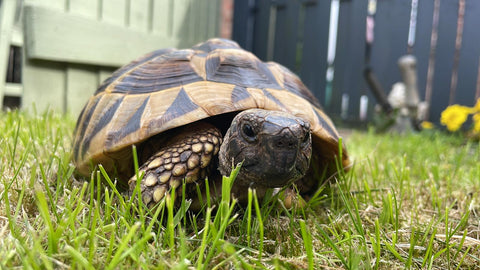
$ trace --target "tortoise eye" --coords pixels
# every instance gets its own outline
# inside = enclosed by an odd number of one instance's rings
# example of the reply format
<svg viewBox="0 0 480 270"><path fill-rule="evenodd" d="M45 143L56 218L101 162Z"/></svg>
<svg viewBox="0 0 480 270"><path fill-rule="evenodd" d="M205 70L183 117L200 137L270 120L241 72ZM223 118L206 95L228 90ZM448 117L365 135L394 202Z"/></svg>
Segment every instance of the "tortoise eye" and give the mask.
<svg viewBox="0 0 480 270"><path fill-rule="evenodd" d="M242 132L245 138L250 141L254 141L256 139L256 135L251 125L249 124L244 124L242 127Z"/></svg>

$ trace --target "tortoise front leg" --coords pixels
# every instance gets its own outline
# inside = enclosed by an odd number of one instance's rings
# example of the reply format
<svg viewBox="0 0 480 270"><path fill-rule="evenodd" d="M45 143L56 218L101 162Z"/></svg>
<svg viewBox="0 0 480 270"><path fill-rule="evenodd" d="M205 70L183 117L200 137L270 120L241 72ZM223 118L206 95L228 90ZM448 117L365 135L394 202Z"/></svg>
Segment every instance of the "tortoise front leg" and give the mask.
<svg viewBox="0 0 480 270"><path fill-rule="evenodd" d="M180 130L180 133L170 139L152 156L139 168L139 174L144 171L144 175L140 183L140 187L143 203L149 207L151 207L158 203L171 188L176 188L181 185L183 180L188 184L205 178L211 166L213 157L218 153L222 140L222 136L220 130L211 124L200 122L186 127ZM130 194L132 194L137 182L136 176L132 176L129 181L129 186Z"/></svg>

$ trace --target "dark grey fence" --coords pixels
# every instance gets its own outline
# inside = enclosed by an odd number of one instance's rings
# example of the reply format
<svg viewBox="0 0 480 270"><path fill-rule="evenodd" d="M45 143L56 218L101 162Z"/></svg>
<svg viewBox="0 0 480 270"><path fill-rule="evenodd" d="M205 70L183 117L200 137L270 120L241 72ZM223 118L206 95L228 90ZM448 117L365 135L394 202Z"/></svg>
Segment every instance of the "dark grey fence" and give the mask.
<svg viewBox="0 0 480 270"><path fill-rule="evenodd" d="M329 113L335 118L340 117L342 98L348 97L348 106L343 115L344 120L356 122L359 118L360 100L363 95L368 97L368 110L371 117L375 102L362 75L366 65L366 20L369 0L341 0L339 7L337 41L333 80L330 85L326 79L328 42L331 4L334 0L243 0L235 2L233 38L243 47L250 50L262 59L276 61L296 72L319 99ZM398 58L410 52L417 57L418 85L421 99L430 101L429 120L438 122L442 110L450 104L455 103L472 106L480 95L479 65L480 47L480 0L418 0L416 8L417 14L412 13L412 0L377 0L376 6L374 34L369 63L384 89L388 92L394 83L402 80L397 64ZM409 43L408 37L413 28L415 34ZM411 24L412 18L417 23ZM329 87L334 90L329 93Z"/></svg>

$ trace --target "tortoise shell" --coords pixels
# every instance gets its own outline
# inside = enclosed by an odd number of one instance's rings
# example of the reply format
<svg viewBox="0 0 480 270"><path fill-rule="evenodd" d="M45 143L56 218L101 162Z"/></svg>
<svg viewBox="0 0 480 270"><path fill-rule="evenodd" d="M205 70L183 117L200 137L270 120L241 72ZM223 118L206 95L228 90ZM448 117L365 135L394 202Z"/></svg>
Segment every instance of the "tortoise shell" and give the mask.
<svg viewBox="0 0 480 270"><path fill-rule="evenodd" d="M318 160L333 162L339 151L339 135L331 121L323 112L318 101L295 74L279 64L272 62L263 62L251 53L242 49L233 41L222 39L212 39L188 49L163 49L152 52L119 69L103 83L89 100L79 117L74 135L73 152L73 160L79 172L85 175L90 174L96 164L102 164L107 172L120 171L122 167L132 167L132 145L138 145L155 135L203 119L224 114L255 108L287 112L307 120L311 125L313 152ZM343 145L342 164L346 167L349 163L346 149Z"/></svg>

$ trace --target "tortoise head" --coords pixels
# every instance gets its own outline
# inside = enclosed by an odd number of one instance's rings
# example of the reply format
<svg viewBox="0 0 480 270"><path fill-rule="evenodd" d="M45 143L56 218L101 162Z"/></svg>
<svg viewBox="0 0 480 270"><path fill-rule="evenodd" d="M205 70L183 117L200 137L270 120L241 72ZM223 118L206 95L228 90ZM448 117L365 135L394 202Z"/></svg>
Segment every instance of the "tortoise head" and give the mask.
<svg viewBox="0 0 480 270"><path fill-rule="evenodd" d="M303 119L284 112L258 109L250 109L240 113L235 116L220 148L219 157L219 169L222 175L229 175L234 165L243 161L241 169L235 181L242 186L274 188L275 187L282 187L304 176L308 169L312 153L312 142L309 123Z"/></svg>

